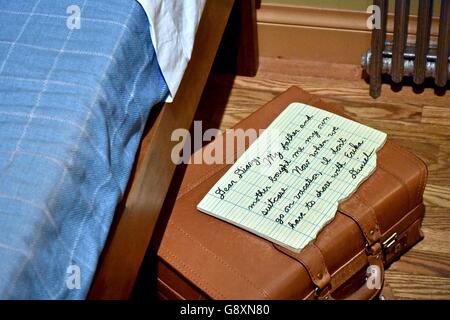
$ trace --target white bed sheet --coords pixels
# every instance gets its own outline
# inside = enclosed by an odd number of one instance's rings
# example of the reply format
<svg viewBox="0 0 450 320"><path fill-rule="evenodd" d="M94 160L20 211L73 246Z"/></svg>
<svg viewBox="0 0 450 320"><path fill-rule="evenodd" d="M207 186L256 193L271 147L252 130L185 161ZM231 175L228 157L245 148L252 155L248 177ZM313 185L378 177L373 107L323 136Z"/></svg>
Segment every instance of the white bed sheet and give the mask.
<svg viewBox="0 0 450 320"><path fill-rule="evenodd" d="M143 7L149 20L151 27L151 34L157 57L161 70L169 89L170 93L166 102L172 102L175 96L188 63L191 57L196 33L206 0L137 0Z"/></svg>

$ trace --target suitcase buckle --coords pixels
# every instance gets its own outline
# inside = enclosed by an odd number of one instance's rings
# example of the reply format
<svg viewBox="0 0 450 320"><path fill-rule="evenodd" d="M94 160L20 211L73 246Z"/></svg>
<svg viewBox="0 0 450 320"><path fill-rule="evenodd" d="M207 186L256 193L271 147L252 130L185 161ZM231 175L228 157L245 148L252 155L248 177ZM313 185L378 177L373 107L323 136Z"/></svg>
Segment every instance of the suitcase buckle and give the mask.
<svg viewBox="0 0 450 320"><path fill-rule="evenodd" d="M331 284L329 283L326 287L322 289L317 286L314 286L314 293L317 298L325 300L329 300L330 296Z"/></svg>
<svg viewBox="0 0 450 320"><path fill-rule="evenodd" d="M382 244L379 243L381 242L377 242L372 245L371 245L368 243L366 243L366 247L365 250L367 255L376 257L378 259L380 256L380 254L383 250Z"/></svg>
<svg viewBox="0 0 450 320"><path fill-rule="evenodd" d="M404 233L399 236L397 233L394 233L386 240L382 243L383 252L387 261L388 261L393 258L406 246L407 234L408 233Z"/></svg>

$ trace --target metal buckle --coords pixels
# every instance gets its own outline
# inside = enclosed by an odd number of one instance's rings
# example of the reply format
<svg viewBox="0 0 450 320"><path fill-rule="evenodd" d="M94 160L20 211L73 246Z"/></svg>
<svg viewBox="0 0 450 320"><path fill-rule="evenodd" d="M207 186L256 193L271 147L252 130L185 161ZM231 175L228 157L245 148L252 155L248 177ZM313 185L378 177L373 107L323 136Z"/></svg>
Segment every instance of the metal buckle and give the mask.
<svg viewBox="0 0 450 320"><path fill-rule="evenodd" d="M329 300L329 295L331 288L331 284L328 284L327 286L322 289L321 289L317 286L314 285L314 293L316 297L320 299L321 298L325 300Z"/></svg>
<svg viewBox="0 0 450 320"><path fill-rule="evenodd" d="M386 240L382 243L382 249L386 260L389 260L397 254L402 248L404 244L403 243L406 239L406 235L404 234L399 238L398 234L394 233Z"/></svg>
<svg viewBox="0 0 450 320"><path fill-rule="evenodd" d="M381 242L377 242L372 245L370 245L367 241L365 249L367 255L370 256L377 256L377 260L380 256L380 254L383 250L382 244L379 243Z"/></svg>
<svg viewBox="0 0 450 320"><path fill-rule="evenodd" d="M314 292L316 297L319 297L321 293L321 289L317 286L314 286Z"/></svg>
<svg viewBox="0 0 450 320"><path fill-rule="evenodd" d="M382 243L382 246L383 250L390 250L391 248L397 241L398 236L397 233L394 233L386 240Z"/></svg>

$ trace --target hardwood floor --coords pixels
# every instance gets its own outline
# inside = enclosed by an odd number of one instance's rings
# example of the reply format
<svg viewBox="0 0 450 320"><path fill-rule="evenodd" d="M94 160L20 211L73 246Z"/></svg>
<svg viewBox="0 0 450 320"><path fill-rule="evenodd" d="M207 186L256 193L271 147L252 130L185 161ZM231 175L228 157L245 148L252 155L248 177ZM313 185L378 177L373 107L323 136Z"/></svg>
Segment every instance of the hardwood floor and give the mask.
<svg viewBox="0 0 450 320"><path fill-rule="evenodd" d="M429 170L429 178L425 193L426 215L423 224L424 239L389 268L386 277L397 298L410 299L450 299L450 92L435 92L433 88L392 87L388 84L384 85L381 97L374 101L369 95L369 85L362 79L360 67L352 65L337 65L269 58L261 58L259 71L256 77L252 78L214 74L210 77L196 120L205 120L203 128L210 127L229 128L292 85L296 85L332 103L365 124L383 131L400 144L413 152L427 163ZM211 107L215 110L211 117Z"/></svg>

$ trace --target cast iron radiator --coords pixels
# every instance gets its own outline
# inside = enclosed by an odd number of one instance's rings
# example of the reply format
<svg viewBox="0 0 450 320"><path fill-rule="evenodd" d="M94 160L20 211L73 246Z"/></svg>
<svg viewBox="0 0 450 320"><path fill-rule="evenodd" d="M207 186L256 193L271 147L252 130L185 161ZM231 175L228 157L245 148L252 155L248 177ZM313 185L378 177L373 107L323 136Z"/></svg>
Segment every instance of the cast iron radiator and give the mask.
<svg viewBox="0 0 450 320"><path fill-rule="evenodd" d="M370 94L374 99L381 95L382 75L386 74L391 76L392 82L399 83L406 77L412 77L415 84L419 85L424 83L427 78L433 79L436 87L446 87L450 76L450 52L449 48L450 38L450 0L440 0L440 6L439 31L437 41L430 41L430 36L433 12L433 5L439 5L431 0L419 0L416 37L415 42L408 42L408 29L410 10L410 0L395 0L394 33L391 41L386 41L388 9L388 0L374 0L374 5L379 7L381 12L379 27L372 30L371 49L362 57L362 66L370 77Z"/></svg>

